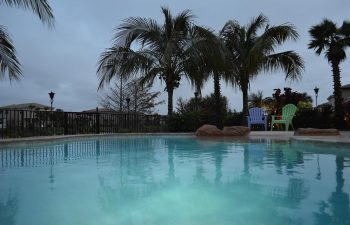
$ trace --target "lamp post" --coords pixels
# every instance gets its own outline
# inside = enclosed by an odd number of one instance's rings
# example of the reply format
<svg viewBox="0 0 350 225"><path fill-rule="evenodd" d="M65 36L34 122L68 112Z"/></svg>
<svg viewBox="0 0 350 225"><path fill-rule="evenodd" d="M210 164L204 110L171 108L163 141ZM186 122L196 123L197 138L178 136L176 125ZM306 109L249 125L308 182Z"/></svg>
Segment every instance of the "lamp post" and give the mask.
<svg viewBox="0 0 350 225"><path fill-rule="evenodd" d="M55 94L55 93L51 91L52 92L48 93L50 98L51 110L52 112L52 106Z"/></svg>
<svg viewBox="0 0 350 225"><path fill-rule="evenodd" d="M129 111L130 107L129 109L130 103L130 98L128 97L126 98L127 106L127 111L129 115Z"/></svg>
<svg viewBox="0 0 350 225"><path fill-rule="evenodd" d="M317 101L319 89L316 85L316 87L314 89L315 94L316 106L317 107L318 106Z"/></svg>

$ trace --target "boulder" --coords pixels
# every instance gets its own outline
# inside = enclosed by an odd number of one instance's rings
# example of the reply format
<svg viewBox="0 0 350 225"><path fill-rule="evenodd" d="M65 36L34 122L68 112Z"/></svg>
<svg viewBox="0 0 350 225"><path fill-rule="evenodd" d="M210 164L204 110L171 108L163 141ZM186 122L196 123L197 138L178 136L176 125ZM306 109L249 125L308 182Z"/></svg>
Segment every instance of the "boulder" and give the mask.
<svg viewBox="0 0 350 225"><path fill-rule="evenodd" d="M339 130L335 129L325 129L307 128L299 128L295 130L294 135L297 136L335 136L340 135Z"/></svg>
<svg viewBox="0 0 350 225"><path fill-rule="evenodd" d="M224 136L245 136L249 134L250 132L250 128L242 126L232 126L228 127L224 127L223 129L223 132Z"/></svg>
<svg viewBox="0 0 350 225"><path fill-rule="evenodd" d="M214 125L210 125L206 124L197 129L196 134L198 136L223 136L223 132Z"/></svg>

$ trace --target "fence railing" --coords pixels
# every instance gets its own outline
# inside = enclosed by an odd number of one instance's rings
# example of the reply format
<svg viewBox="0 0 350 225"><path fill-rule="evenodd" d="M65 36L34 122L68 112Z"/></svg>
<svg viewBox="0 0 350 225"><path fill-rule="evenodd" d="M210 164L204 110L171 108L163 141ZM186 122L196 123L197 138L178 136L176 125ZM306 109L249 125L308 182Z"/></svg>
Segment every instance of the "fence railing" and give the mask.
<svg viewBox="0 0 350 225"><path fill-rule="evenodd" d="M123 132L160 132L167 131L166 116L160 115L149 115L129 113L98 112L58 112L31 110L11 110L0 110L0 138L11 138L37 136L61 135L78 134L120 133Z"/></svg>

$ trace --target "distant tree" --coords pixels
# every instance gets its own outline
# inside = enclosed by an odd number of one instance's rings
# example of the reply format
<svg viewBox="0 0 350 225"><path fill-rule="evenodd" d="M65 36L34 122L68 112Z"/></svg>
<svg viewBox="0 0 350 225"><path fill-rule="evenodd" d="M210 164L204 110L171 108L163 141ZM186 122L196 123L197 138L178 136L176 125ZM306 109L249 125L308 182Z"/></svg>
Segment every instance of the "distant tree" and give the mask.
<svg viewBox="0 0 350 225"><path fill-rule="evenodd" d="M296 91L292 91L292 89L288 87L284 88L284 93L282 93L281 89L278 88L273 90L276 91L272 94L272 98L270 97L264 99L265 105L269 110L272 113L281 113L282 107L288 104L292 104L306 108L307 108L310 104L311 106L313 101L311 96L310 96L305 92L301 93Z"/></svg>
<svg viewBox="0 0 350 225"><path fill-rule="evenodd" d="M150 114L154 112L155 106L159 105L164 103L164 101L155 101L161 93L159 92L151 92L151 83L141 85L139 79L134 79L124 82L123 86L121 86L116 82L114 86L110 87L108 92L100 98L100 104L104 107L115 111L124 112L128 111L126 99L130 98L129 107L130 112L137 113Z"/></svg>
<svg viewBox="0 0 350 225"><path fill-rule="evenodd" d="M309 101L299 101L297 105L299 111L300 110L308 110L312 109L312 103Z"/></svg>
<svg viewBox="0 0 350 225"><path fill-rule="evenodd" d="M129 94L127 90L128 88L128 80L124 79L121 77L119 77L119 80L114 82L107 93L102 96L101 96L99 100L101 105L106 108L111 109L115 111L119 111L121 113L127 110L126 107L126 98L127 98Z"/></svg>
<svg viewBox="0 0 350 225"><path fill-rule="evenodd" d="M332 20L324 19L321 23L314 26L309 30L312 39L311 40L308 47L315 50L316 54L319 55L323 52L325 53L325 56L332 67L334 92L333 93L335 101L335 111L334 122L337 127L343 127L344 114L343 101L341 89L340 63L346 59L346 48L350 46L350 21L344 21L341 27L337 27L337 26Z"/></svg>
<svg viewBox="0 0 350 225"><path fill-rule="evenodd" d="M22 76L21 66L16 56L16 51L6 27L0 25L0 79L3 79L7 73L10 80L17 80ZM54 17L52 13L52 9L46 0L0 0L0 6L6 5L6 6L32 10L34 14L38 16L41 21L51 27L54 23Z"/></svg>
<svg viewBox="0 0 350 225"><path fill-rule="evenodd" d="M224 26L220 34L227 48L231 54L232 65L237 68L231 70L231 77L232 83L236 85L241 89L243 96L243 114L247 116L248 110L248 91L251 81L260 73L264 71L269 72L273 72L277 70L282 70L286 74L285 79L298 80L304 67L303 59L293 51L287 51L276 53L276 49L289 39L294 40L298 39L298 34L294 26L287 23L276 26L271 26L268 22L268 18L263 15L260 15L255 18L246 26L241 26L237 21L228 21Z"/></svg>

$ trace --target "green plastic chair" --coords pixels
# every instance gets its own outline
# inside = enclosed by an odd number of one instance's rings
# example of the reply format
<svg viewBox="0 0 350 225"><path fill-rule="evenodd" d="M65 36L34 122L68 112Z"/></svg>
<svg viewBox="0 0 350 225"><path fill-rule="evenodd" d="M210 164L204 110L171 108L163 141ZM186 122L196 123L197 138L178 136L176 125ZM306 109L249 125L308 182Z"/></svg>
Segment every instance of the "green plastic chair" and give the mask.
<svg viewBox="0 0 350 225"><path fill-rule="evenodd" d="M297 108L295 105L291 104L286 104L282 109L282 116L274 115L272 115L271 130L272 132L273 128L273 125L276 124L284 124L285 126L285 131L288 131L289 129L289 125L291 125L294 131L293 123L292 125L292 120L295 115ZM278 118L279 117L281 118Z"/></svg>

